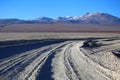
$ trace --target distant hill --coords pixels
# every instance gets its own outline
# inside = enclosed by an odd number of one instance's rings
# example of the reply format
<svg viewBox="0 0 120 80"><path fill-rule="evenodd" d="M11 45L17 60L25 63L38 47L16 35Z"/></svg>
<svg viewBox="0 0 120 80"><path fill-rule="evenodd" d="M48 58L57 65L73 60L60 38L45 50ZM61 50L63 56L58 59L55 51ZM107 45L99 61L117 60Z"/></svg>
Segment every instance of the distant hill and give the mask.
<svg viewBox="0 0 120 80"><path fill-rule="evenodd" d="M39 23L37 21L33 20L26 20L14 19L0 19L0 27L2 27L13 24L23 24L30 23L28 24Z"/></svg>
<svg viewBox="0 0 120 80"><path fill-rule="evenodd" d="M28 20L14 19L0 19L0 32L102 32L100 31L105 32L120 32L120 18L116 17L106 13L95 12L93 13L86 13L85 15L81 16L75 16L63 17L59 17L55 19L50 18L46 17L42 17L36 18L32 20Z"/></svg>
<svg viewBox="0 0 120 80"><path fill-rule="evenodd" d="M97 24L120 24L120 18L116 17L106 13L102 13L97 12L93 13L88 13L80 18L84 23Z"/></svg>
<svg viewBox="0 0 120 80"><path fill-rule="evenodd" d="M93 13L86 13L85 15L81 16L75 16L63 17L59 17L56 19L54 19L46 17L42 17L31 20L27 20L13 19L0 19L0 25L11 24L26 24L27 22L27 24L42 23L68 23L77 24L75 23L80 24L107 24L105 25L109 24L108 25L120 24L120 18L116 17L106 13L95 12Z"/></svg>

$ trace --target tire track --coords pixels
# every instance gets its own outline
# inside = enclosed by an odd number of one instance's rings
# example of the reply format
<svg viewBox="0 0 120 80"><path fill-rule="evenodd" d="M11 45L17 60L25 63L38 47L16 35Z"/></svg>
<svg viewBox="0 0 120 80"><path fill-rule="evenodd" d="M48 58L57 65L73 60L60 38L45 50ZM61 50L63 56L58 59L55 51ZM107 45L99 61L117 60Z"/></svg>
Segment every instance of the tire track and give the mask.
<svg viewBox="0 0 120 80"><path fill-rule="evenodd" d="M94 64L94 62L90 60L81 52L80 53L80 49L79 49L82 43L83 42L75 42L73 41L72 43L67 46L63 48L62 48L60 53L56 54L55 59L54 57L52 65L53 69L53 74L54 72L53 76L54 80L97 80L95 79L100 80L108 80L110 79L103 74L98 71L96 66L98 65ZM62 70L61 71L61 72L58 71Z"/></svg>
<svg viewBox="0 0 120 80"><path fill-rule="evenodd" d="M117 73L103 67L98 63L97 63L92 59L85 55L85 53L80 49L83 43L83 41L67 41L65 42L57 43L49 45L36 49L29 51L3 59L0 60L0 80L119 80L118 77L120 77L120 75ZM87 52L86 49L85 51ZM90 54L89 51L88 53Z"/></svg>
<svg viewBox="0 0 120 80"><path fill-rule="evenodd" d="M25 72L25 68L27 67L34 62L35 64L34 60L35 61L37 57L38 61L38 64L36 66L40 64L42 63L40 62L45 62L42 60L46 59L44 57L48 56L49 52L48 54L49 50L51 50L51 47L54 49L55 47L59 45L60 44L55 44L57 45L52 45L52 46L46 47L42 49L41 48L36 50L31 51L24 53L21 54L10 58L7 58L6 61L2 60L4 61L1 60L0 66L1 64L0 68L1 72L0 70L0 80L15 80L17 77L20 78L16 75L20 73L21 75L22 71ZM41 57L38 56L43 56L43 58ZM32 73L33 69L32 71L30 70ZM27 68L29 69L31 68Z"/></svg>
<svg viewBox="0 0 120 80"><path fill-rule="evenodd" d="M71 46L72 48L73 42L63 47L59 48L59 52L56 53L55 57L52 61L52 69L53 73L52 78L53 76L54 80L79 80L79 79L76 74L71 65L69 62L68 55L70 53L71 49L70 50Z"/></svg>
<svg viewBox="0 0 120 80"><path fill-rule="evenodd" d="M70 59L70 61L73 65L76 72L77 71L78 74L81 78L81 80L89 80L87 79L92 80L97 80L95 79L100 80L113 80L109 78L104 74L100 72L100 68L101 66L100 65L95 63L95 62L84 55L85 54L81 52L79 48L81 44L82 43L78 43L74 45L71 51L71 55L70 53L72 59ZM74 56L73 54L74 52Z"/></svg>
<svg viewBox="0 0 120 80"><path fill-rule="evenodd" d="M46 61L42 67L40 73L39 71L39 75L37 76L36 80L54 80L52 77L53 71L52 73L52 68L51 63L52 65L52 59L53 59L55 54L59 51L59 48L63 47L68 44L70 43L65 43L61 45L55 49L51 51L49 56ZM47 78L46 76L47 74Z"/></svg>
<svg viewBox="0 0 120 80"><path fill-rule="evenodd" d="M65 57L64 55L64 59L65 63L64 61L65 65L66 69L67 69L66 73L69 79L70 80L81 80L81 78L79 78L77 73L74 68L72 63L70 62L72 58L71 57L69 54L71 53L71 48L73 47L74 43L70 45L66 48L66 49L64 53Z"/></svg>
<svg viewBox="0 0 120 80"><path fill-rule="evenodd" d="M7 80L9 79L12 80L14 80L12 78L16 76L14 75L17 74L23 70L24 70L24 68L30 64L39 56L41 55L39 54L41 54L39 50L37 51L34 52L34 51L31 53L27 55L25 56L27 57L21 57L18 59L13 61L12 63L5 67L1 73L1 75L7 76L6 77ZM3 77L1 76L0 76L1 78ZM28 53L29 53L29 52L28 51ZM5 65L4 64L4 66L5 66ZM6 69L6 67L7 67L7 68ZM4 78L5 78L5 77L4 76ZM4 79L3 78L3 80L4 80ZM10 77L10 78L9 78L9 77ZM7 78L8 78L8 79L7 79Z"/></svg>

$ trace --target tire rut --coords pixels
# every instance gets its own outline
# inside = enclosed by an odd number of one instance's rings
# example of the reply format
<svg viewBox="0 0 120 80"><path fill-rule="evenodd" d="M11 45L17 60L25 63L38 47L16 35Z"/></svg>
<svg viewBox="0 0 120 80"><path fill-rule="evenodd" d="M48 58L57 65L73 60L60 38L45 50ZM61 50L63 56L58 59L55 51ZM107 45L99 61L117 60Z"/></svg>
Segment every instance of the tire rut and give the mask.
<svg viewBox="0 0 120 80"><path fill-rule="evenodd" d="M60 48L68 44L69 43L66 43L61 45L55 49L51 51L49 56L42 67L36 79L37 80L54 80L52 77L53 74L52 69L51 63L52 65L52 59L53 59L55 54L56 54L57 51L59 51L59 47ZM46 76L47 74L47 78Z"/></svg>
<svg viewBox="0 0 120 80"><path fill-rule="evenodd" d="M68 70L66 72L67 75L70 80L75 80L73 79L77 80L81 80L81 78L79 78L79 74L77 72L74 68L72 61L71 63L71 59L72 59L70 54L71 52L71 48L72 48L74 44L69 45L66 49L64 53L65 55L64 61L65 59L65 65Z"/></svg>

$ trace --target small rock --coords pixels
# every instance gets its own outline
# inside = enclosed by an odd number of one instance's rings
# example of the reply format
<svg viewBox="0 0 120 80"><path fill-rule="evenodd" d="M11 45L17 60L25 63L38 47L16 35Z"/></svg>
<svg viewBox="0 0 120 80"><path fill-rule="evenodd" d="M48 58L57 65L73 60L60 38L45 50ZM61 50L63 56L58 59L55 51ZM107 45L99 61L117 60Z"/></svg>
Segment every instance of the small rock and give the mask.
<svg viewBox="0 0 120 80"><path fill-rule="evenodd" d="M84 42L82 47L91 47L89 48L99 47L101 45L95 41L91 40L88 40Z"/></svg>

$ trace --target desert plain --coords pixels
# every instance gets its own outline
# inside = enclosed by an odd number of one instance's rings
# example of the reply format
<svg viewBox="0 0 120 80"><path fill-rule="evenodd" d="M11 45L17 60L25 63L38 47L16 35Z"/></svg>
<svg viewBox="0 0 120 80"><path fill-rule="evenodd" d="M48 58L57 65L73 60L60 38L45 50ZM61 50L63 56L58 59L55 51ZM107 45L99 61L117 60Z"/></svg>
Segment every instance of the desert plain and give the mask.
<svg viewBox="0 0 120 80"><path fill-rule="evenodd" d="M119 80L120 78L120 33L118 32L78 32L74 33L66 32L68 33L62 32L55 32L57 33L51 32L40 32L42 33L36 32L1 32L0 35L0 80ZM86 42L88 41L87 46L85 46L85 42Z"/></svg>

